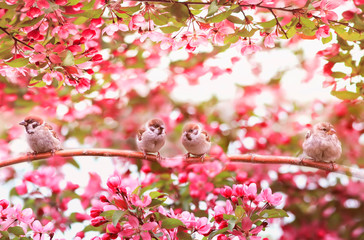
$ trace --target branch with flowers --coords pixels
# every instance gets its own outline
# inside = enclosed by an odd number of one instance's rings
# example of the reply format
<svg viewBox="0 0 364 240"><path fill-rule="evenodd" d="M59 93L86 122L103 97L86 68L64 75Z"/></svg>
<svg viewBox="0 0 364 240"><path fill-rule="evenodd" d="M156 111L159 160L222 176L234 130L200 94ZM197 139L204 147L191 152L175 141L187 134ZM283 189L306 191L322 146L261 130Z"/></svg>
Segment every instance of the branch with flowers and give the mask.
<svg viewBox="0 0 364 240"><path fill-rule="evenodd" d="M102 195L93 203L87 218L90 224L77 234L75 239L82 239L88 231L100 231L101 236L92 239L114 239L118 237L122 238L145 239L192 239L205 236L211 239L215 236L221 240L236 236L249 239L262 239L256 235L266 229L272 219L289 217L284 210L275 208L283 202L281 193L273 193L271 189L267 188L258 193L256 184L235 184L231 187L225 186L217 191L221 203L212 208L211 215L197 216L192 212L186 211L180 212L165 208L164 204L169 195L159 191L151 191L140 186L132 190L123 184L120 176L115 175L108 178L107 187L108 193ZM29 208L22 209L18 206L11 206L7 200L3 199L0 203L0 212L3 216L0 220L0 233L2 237L22 237L32 235L36 239L49 235L52 240L56 226L49 220L43 225L39 220L35 220L33 210ZM80 222L86 218L79 216Z"/></svg>
<svg viewBox="0 0 364 240"><path fill-rule="evenodd" d="M28 85L32 87L41 87L52 86L62 88L66 86L75 87L78 92L83 93L91 88L95 82L93 68L105 63L135 68L121 62L128 57L125 52L119 52L112 43L137 33L140 41L124 46L122 48L127 49L137 47L139 52L147 51L150 42L158 47L166 55L175 50L183 48L192 53L196 53L201 45L211 44L219 52L224 51L223 45L235 47L245 56L266 48L274 48L279 39L286 40L319 39L325 44L330 42L336 37L341 47L338 51L343 57L337 58L326 56L331 68L337 63L345 63L352 71L349 77L356 78L363 74L361 64L355 60L351 61L350 44L359 45L358 42L364 39L363 19L360 14L362 7L359 0L345 11L341 20L335 11L344 1L323 0L319 1L306 1L306 4L293 2L291 6L276 6L263 0L216 1L202 2L189 1L183 2L164 0L141 0L137 1L102 1L97 4L89 4L84 1L56 1L53 5L45 1L30 6L8 1L2 5L0 28L0 44L4 50L0 51L0 71L5 75L12 76L11 72L20 72L29 79ZM356 92L350 92L345 89L336 90L336 83L348 77L342 72L328 72L328 77L333 88L332 95L345 100L358 99L362 94L361 82L353 81L351 85L358 85ZM100 53L102 47L112 50L111 56L104 60ZM270 21L266 16L271 16Z"/></svg>
<svg viewBox="0 0 364 240"><path fill-rule="evenodd" d="M209 157L205 157L202 163L201 158L192 157L186 158L182 156L177 158L163 158L159 159L154 155L145 155L141 152L131 151L127 150L105 149L70 149L68 150L63 150L55 152L54 154L48 153L30 154L10 159L0 161L0 167L10 166L19 163L49 158L53 156L67 157L82 156L120 157L128 159L142 159L153 162L159 162L162 166L164 165L168 168L169 165L176 166L180 164L184 166L195 164L200 164L204 163L208 164L209 162L221 159L227 164L241 163L266 164L288 164L309 167L331 172L335 172L349 176L364 179L364 170L333 163L320 162L302 158L285 156L262 155L250 154L234 155L228 156L220 152L218 156Z"/></svg>

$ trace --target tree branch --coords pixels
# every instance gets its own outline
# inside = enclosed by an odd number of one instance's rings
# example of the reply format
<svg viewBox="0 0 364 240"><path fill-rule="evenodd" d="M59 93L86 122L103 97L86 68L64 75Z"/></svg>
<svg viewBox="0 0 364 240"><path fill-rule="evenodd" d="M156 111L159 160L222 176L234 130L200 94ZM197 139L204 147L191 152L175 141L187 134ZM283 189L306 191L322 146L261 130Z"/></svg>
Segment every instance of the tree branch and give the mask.
<svg viewBox="0 0 364 240"><path fill-rule="evenodd" d="M276 21L276 23L281 30L284 34L287 40L288 39L289 39L286 32L281 25L276 15L273 11L274 10L270 9L269 10L272 14L274 17Z"/></svg>
<svg viewBox="0 0 364 240"><path fill-rule="evenodd" d="M249 163L274 164L286 164L310 167L326 171L335 172L349 176L364 179L364 170L350 167L333 163L319 162L308 159L301 159L296 157L265 155L244 154L240 155L234 155L228 156L230 163L240 163L244 162ZM58 151L53 155L63 157L86 156L118 157L137 159L144 159L148 161L154 162L158 161L157 157L154 155L147 155L145 159L142 152L131 151L127 150L105 149L99 148L101 149L71 149ZM0 161L0 168L24 162L44 159L52 157L52 153L41 153L33 155L25 155L10 159ZM199 158L192 157L184 160L184 164L187 165L201 163L201 159ZM210 162L216 160L214 157L206 157L203 162ZM164 158L160 161L169 161L169 158Z"/></svg>

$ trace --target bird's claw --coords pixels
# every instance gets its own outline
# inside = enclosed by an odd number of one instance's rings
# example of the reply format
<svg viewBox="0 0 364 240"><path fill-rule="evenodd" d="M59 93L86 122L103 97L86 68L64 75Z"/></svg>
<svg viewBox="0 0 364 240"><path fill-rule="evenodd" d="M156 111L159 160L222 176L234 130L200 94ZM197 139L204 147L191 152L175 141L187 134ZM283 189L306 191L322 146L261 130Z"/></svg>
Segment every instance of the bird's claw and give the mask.
<svg viewBox="0 0 364 240"><path fill-rule="evenodd" d="M158 152L157 151L156 159L158 162L162 160L161 154Z"/></svg>
<svg viewBox="0 0 364 240"><path fill-rule="evenodd" d="M334 166L335 162L333 161L328 162L331 163L331 171L335 171L335 164Z"/></svg>
<svg viewBox="0 0 364 240"><path fill-rule="evenodd" d="M251 157L251 161L254 161L256 156L257 155L253 153L249 153L249 154Z"/></svg>
<svg viewBox="0 0 364 240"><path fill-rule="evenodd" d="M204 162L205 156L207 154L204 154L199 157L201 162Z"/></svg>

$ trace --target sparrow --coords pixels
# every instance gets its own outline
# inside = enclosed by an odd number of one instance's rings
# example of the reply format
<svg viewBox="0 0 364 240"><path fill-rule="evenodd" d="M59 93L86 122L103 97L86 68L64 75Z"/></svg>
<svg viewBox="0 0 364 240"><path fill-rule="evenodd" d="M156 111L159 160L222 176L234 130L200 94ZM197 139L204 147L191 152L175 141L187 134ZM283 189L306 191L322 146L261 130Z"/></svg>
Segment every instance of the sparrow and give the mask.
<svg viewBox="0 0 364 240"><path fill-rule="evenodd" d="M186 158L188 158L192 155L190 154L200 157L202 162L211 145L211 143L210 138L207 133L207 132L203 130L199 124L192 122L186 124L183 128L183 132L182 134L181 141L183 145L188 152L186 156Z"/></svg>
<svg viewBox="0 0 364 240"><path fill-rule="evenodd" d="M313 159L315 161L330 162L332 163L341 157L342 150L341 144L336 135L336 132L331 124L327 122L322 122L314 125L313 130L306 133L305 139L303 143L303 155Z"/></svg>
<svg viewBox="0 0 364 240"><path fill-rule="evenodd" d="M143 152L145 158L148 153L157 153L157 158L160 159L160 155L159 151L165 143L166 134L165 133L165 126L164 122L160 119L155 118L148 121L141 127L139 129L137 133L136 140L137 146L139 150Z"/></svg>
<svg viewBox="0 0 364 240"><path fill-rule="evenodd" d="M27 141L30 147L33 151L33 154L48 152L52 152L52 155L56 151L61 149L61 143L56 133L51 126L39 117L35 116L28 116L21 122L19 124L24 126L27 136Z"/></svg>

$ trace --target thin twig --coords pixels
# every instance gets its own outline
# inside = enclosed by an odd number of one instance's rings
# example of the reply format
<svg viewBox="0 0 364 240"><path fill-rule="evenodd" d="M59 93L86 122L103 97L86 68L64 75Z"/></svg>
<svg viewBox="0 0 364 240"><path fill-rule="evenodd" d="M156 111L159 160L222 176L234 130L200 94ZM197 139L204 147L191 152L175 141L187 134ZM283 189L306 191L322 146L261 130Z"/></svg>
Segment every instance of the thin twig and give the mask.
<svg viewBox="0 0 364 240"><path fill-rule="evenodd" d="M310 167L331 172L335 172L349 176L364 179L364 170L350 167L333 163L320 162L307 159L303 159L295 157L266 155L243 154L241 155L234 155L228 156L230 164L246 162L244 163L265 164L286 164ZM63 157L86 156L117 157L121 157L133 159L143 159L153 162L159 161L155 155L148 155L144 158L144 154L140 152L126 150L108 149L69 149L55 152L53 155ZM0 161L0 168L13 165L19 163L43 159L52 157L52 153L39 153L41 154L29 155L25 155L10 159ZM184 165L196 164L201 163L201 158L190 157L183 161ZM213 161L217 158L210 157L206 157L204 163ZM162 161L169 161L169 158L163 158Z"/></svg>
<svg viewBox="0 0 364 240"><path fill-rule="evenodd" d="M34 50L34 47L31 46L25 42L15 37L6 30L6 28L0 27L1 30L8 35L16 42L18 42Z"/></svg>
<svg viewBox="0 0 364 240"><path fill-rule="evenodd" d="M288 39L289 39L285 31L281 25L276 15L273 11L272 9L269 9L272 14L274 17L278 26L284 34L287 40Z"/></svg>

